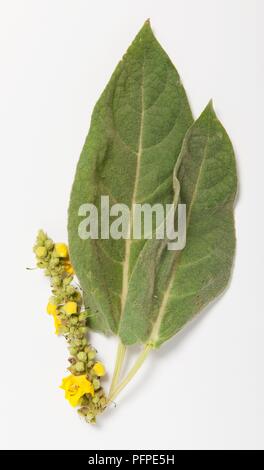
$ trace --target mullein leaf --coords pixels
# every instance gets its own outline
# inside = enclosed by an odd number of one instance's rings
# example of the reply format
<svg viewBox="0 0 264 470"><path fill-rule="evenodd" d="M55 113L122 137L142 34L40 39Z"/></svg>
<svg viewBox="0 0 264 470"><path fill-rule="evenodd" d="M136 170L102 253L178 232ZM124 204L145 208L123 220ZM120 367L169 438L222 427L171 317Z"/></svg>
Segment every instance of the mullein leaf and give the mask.
<svg viewBox="0 0 264 470"><path fill-rule="evenodd" d="M145 244L145 240L91 240L82 240L77 233L80 220L78 213L81 204L92 203L99 208L101 195L107 195L110 199L110 204L119 203L126 204L130 209L134 203L165 204L173 200L173 186L172 173L180 151L184 137L193 120L186 94L176 69L153 35L149 22L146 22L114 72L106 88L94 109L89 133L80 157L71 194L68 225L70 253L71 259L84 292L85 303L94 311L90 321L91 327L106 332L112 332L119 335L122 324L122 336L126 342L131 342L134 332L130 339L128 333L124 333L126 321L124 317L131 276Z"/></svg>
<svg viewBox="0 0 264 470"><path fill-rule="evenodd" d="M168 251L166 245L150 239L145 245L131 281L125 309L120 329L120 335L123 343L128 344L139 342L148 342L157 347L177 333L197 313L225 289L229 279L235 250L235 236L233 207L237 186L237 180L234 151L227 133L218 119L210 102L202 114L187 132L179 158L180 165L177 175L180 185L181 203L186 203L187 220L186 224L187 240L185 248L181 251ZM146 263L154 249L160 255L153 257L151 272Z"/></svg>

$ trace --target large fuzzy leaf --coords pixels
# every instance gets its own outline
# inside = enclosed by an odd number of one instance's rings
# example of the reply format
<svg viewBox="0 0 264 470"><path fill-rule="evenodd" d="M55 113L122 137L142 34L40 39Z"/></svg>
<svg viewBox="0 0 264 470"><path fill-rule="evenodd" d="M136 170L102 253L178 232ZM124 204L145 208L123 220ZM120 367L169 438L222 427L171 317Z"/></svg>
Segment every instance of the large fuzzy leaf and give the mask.
<svg viewBox="0 0 264 470"><path fill-rule="evenodd" d="M178 74L170 60L153 35L149 22L146 22L116 69L94 110L89 133L80 157L71 194L68 229L71 259L84 292L86 302L91 308L94 315L91 320L91 326L96 329L113 332L119 334L120 326L124 313L131 276L144 246L145 241L121 240L81 240L77 233L80 220L78 215L79 207L85 203L92 203L99 207L100 195L109 195L111 203L125 203L130 209L133 203L171 203L173 196L172 171L180 151L185 133L193 121L187 98ZM135 335L129 336L123 321L122 326L123 337L126 342L134 341Z"/></svg>
<svg viewBox="0 0 264 470"><path fill-rule="evenodd" d="M165 243L153 240L147 241L139 257L130 282L128 294L120 329L121 340L126 344L150 342L155 348L170 338L178 331L197 313L226 287L230 274L234 254L235 238L233 215L233 205L237 184L234 152L229 137L217 117L210 103L200 117L192 126L185 137L179 160L179 170L177 175L181 188L181 202L186 204L187 212L187 242L184 250L176 252L168 251ZM152 265L147 262L151 257Z"/></svg>

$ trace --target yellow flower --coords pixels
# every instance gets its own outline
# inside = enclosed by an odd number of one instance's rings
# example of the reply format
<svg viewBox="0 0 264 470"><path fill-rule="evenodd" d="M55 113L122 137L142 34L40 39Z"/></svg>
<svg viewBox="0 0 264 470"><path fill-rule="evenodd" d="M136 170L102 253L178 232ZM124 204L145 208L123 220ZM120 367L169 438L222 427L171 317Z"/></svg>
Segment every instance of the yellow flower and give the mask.
<svg viewBox="0 0 264 470"><path fill-rule="evenodd" d="M60 329L62 325L61 321L58 317L57 315L53 315L54 320L55 332L58 336L60 333Z"/></svg>
<svg viewBox="0 0 264 470"><path fill-rule="evenodd" d="M69 315L76 314L77 312L77 303L73 301L71 301L67 302L63 307L63 310Z"/></svg>
<svg viewBox="0 0 264 470"><path fill-rule="evenodd" d="M72 264L68 261L64 263L65 272L66 272L71 275L74 274L74 270Z"/></svg>
<svg viewBox="0 0 264 470"><path fill-rule="evenodd" d="M104 365L100 362L96 362L98 363L95 363L93 367L93 371L95 372L98 377L100 377L104 376L106 372L105 369Z"/></svg>
<svg viewBox="0 0 264 470"><path fill-rule="evenodd" d="M61 321L57 315L58 312L57 307L56 305L49 302L47 306L47 313L53 316L55 329L55 332L58 336L60 332L60 328L62 324Z"/></svg>
<svg viewBox="0 0 264 470"><path fill-rule="evenodd" d="M81 397L86 394L90 394L94 397L94 388L91 382L87 379L85 375L76 376L70 375L62 380L61 388L65 391L65 397L69 402L73 406L77 406L79 402Z"/></svg>
<svg viewBox="0 0 264 470"><path fill-rule="evenodd" d="M50 301L47 306L47 313L51 315L55 315L57 312L57 307L56 305L51 303Z"/></svg>
<svg viewBox="0 0 264 470"><path fill-rule="evenodd" d="M43 258L47 255L47 251L46 247L40 246L41 247L37 247L35 250L36 256L39 258Z"/></svg>
<svg viewBox="0 0 264 470"><path fill-rule="evenodd" d="M66 244L62 243L56 243L55 245L55 249L56 255L60 258L67 258L68 256L68 248Z"/></svg>

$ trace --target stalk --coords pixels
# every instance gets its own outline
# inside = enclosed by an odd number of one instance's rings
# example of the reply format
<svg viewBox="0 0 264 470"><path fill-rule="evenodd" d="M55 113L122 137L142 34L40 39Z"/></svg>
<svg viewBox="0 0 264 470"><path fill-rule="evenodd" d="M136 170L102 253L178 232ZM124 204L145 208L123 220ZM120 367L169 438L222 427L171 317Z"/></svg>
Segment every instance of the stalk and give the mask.
<svg viewBox="0 0 264 470"><path fill-rule="evenodd" d="M148 356L149 353L152 348L152 346L148 344L145 347L138 357L134 365L131 369L130 371L120 384L109 394L109 401L113 401L128 384L130 382L141 367L145 361Z"/></svg>
<svg viewBox="0 0 264 470"><path fill-rule="evenodd" d="M111 385L110 387L109 396L110 397L116 387L118 383L121 371L125 356L126 352L126 347L124 346L120 340L119 341L116 357L115 367Z"/></svg>

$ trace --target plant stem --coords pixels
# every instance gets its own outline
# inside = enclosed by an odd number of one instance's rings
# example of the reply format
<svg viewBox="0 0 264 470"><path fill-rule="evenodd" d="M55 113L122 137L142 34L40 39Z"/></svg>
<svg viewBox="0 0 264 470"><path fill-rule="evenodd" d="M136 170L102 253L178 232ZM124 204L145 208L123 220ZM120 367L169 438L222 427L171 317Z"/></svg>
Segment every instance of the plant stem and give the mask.
<svg viewBox="0 0 264 470"><path fill-rule="evenodd" d="M109 396L110 397L118 383L118 382L122 367L126 352L126 348L122 343L119 339L119 342L117 351L115 367L111 385L110 387Z"/></svg>
<svg viewBox="0 0 264 470"><path fill-rule="evenodd" d="M138 357L134 365L130 371L124 379L119 385L116 389L114 389L112 393L110 393L109 397L109 401L113 401L119 394L123 389L132 379L143 364L149 353L152 348L152 346L148 344L145 347Z"/></svg>

